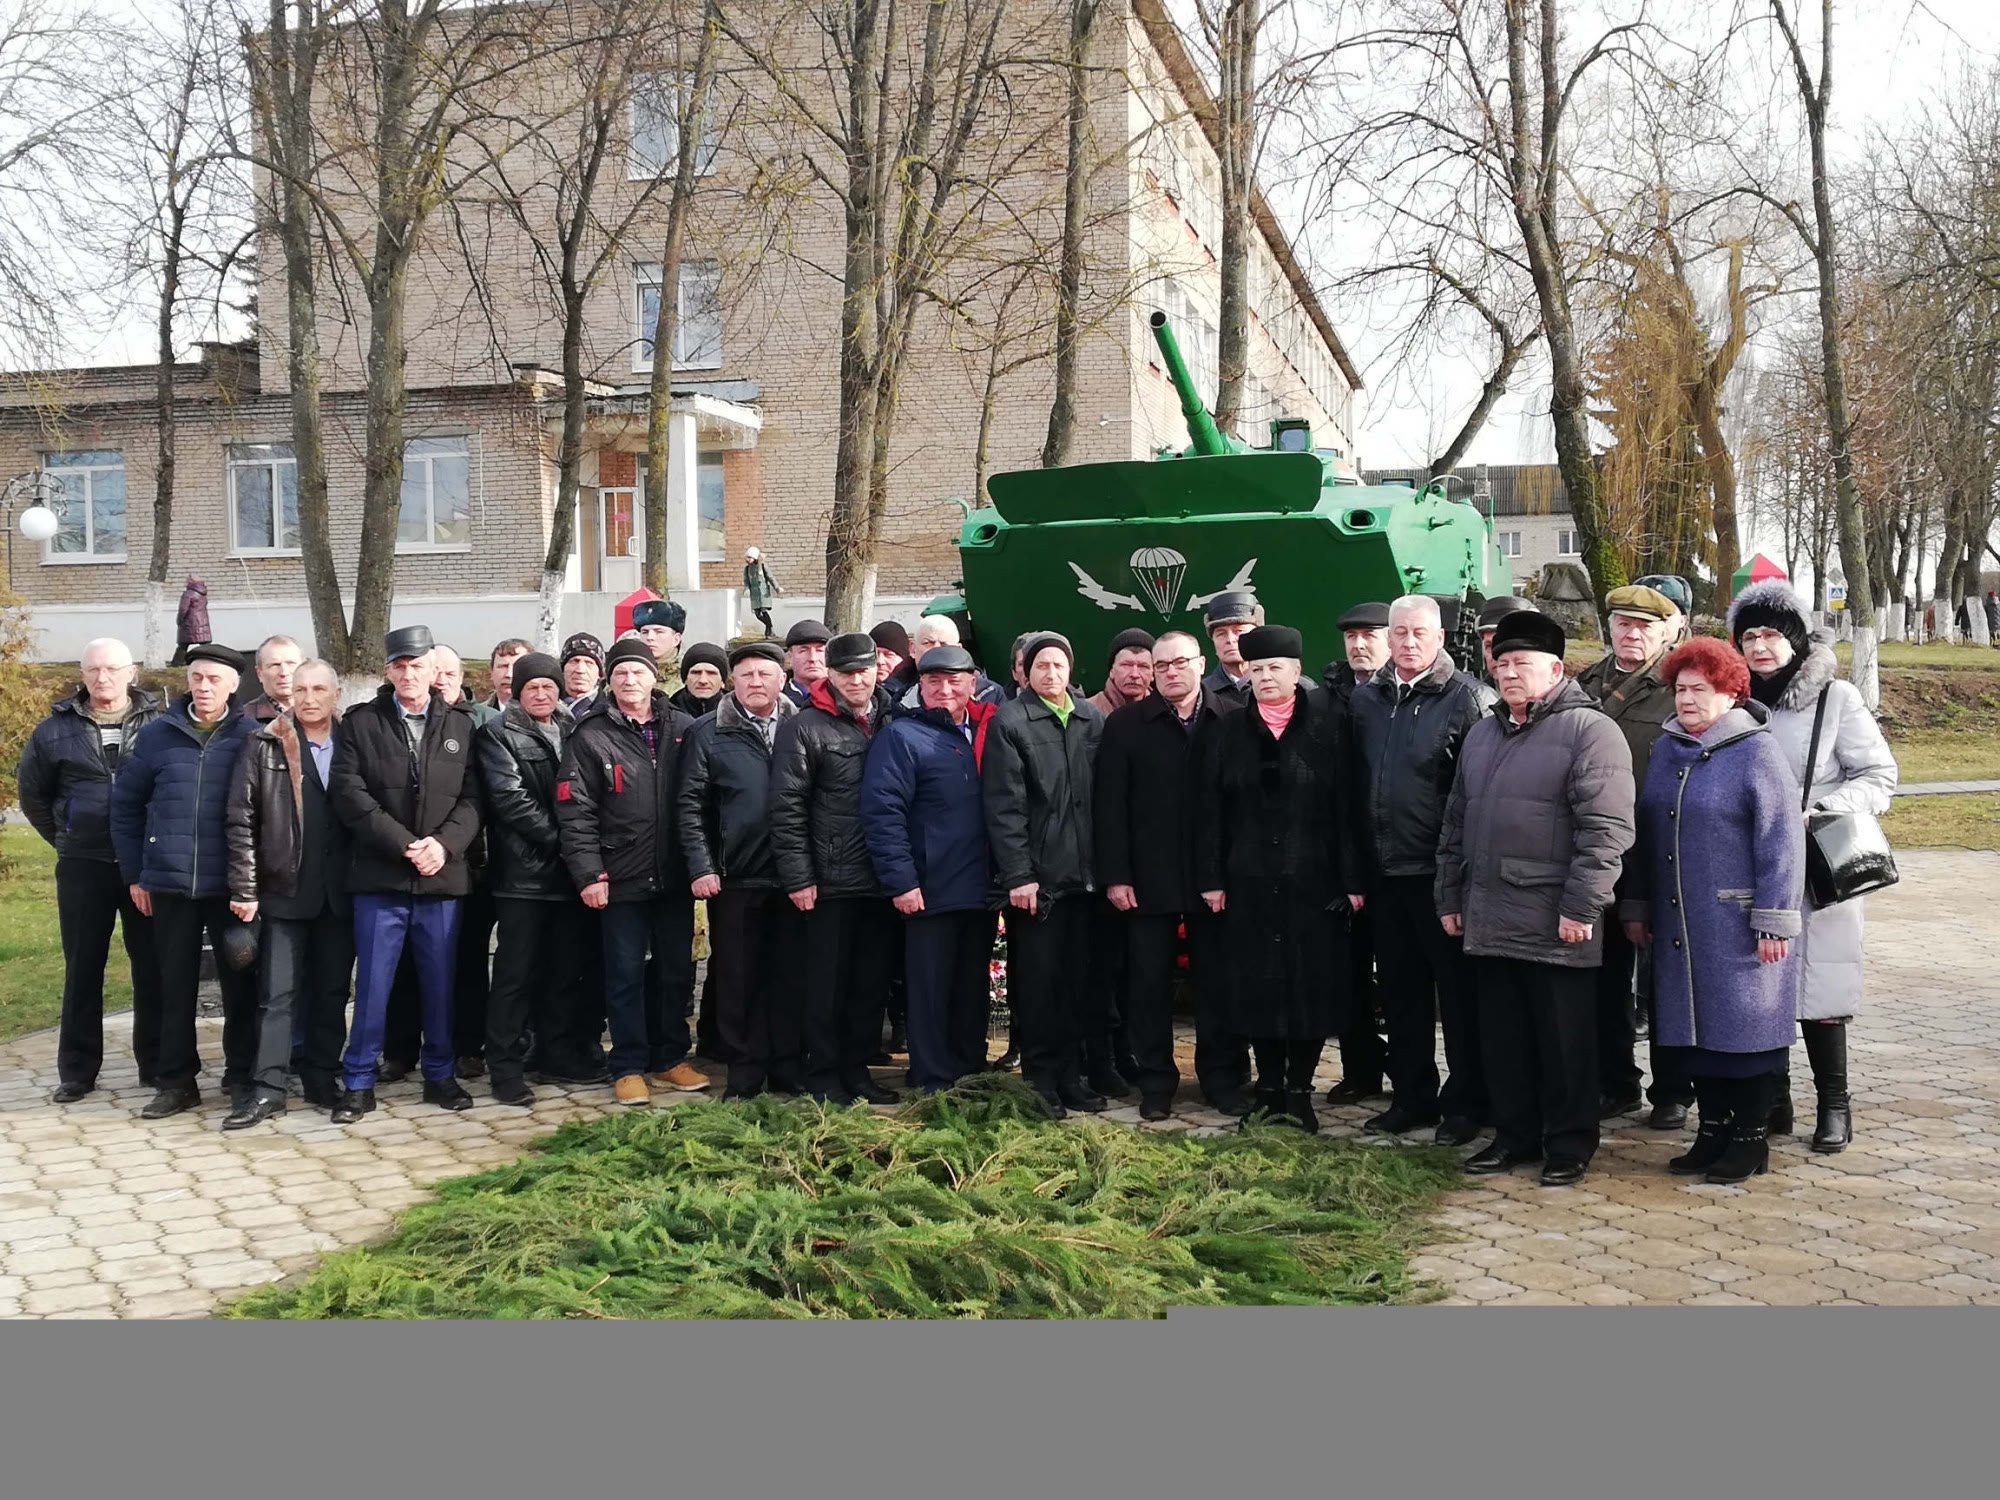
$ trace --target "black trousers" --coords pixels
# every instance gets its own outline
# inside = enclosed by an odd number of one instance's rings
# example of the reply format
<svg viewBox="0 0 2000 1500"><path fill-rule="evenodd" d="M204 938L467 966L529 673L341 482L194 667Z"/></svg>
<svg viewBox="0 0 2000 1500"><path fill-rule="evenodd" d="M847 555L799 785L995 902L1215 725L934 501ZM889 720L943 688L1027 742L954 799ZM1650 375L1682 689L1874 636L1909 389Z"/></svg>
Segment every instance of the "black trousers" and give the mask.
<svg viewBox="0 0 2000 1500"><path fill-rule="evenodd" d="M1514 959L1483 957L1472 960L1479 1005L1479 1026L1498 1144L1514 1150L1590 1159L1599 1143L1597 1076L1597 976L1594 969L1574 969Z"/></svg>
<svg viewBox="0 0 2000 1500"><path fill-rule="evenodd" d="M1257 1088L1261 1091L1311 1091L1315 1072L1324 1047L1324 1039L1295 1040L1258 1038L1252 1042L1257 1068Z"/></svg>
<svg viewBox="0 0 2000 1500"><path fill-rule="evenodd" d="M1596 989L1598 1006L1597 1021L1598 1085L1602 1097L1622 1099L1639 1095L1642 1075L1636 1061L1637 1017L1635 984L1638 954L1611 911L1603 916L1603 960Z"/></svg>
<svg viewBox="0 0 2000 1500"><path fill-rule="evenodd" d="M352 914L327 908L314 918L295 920L264 916L261 929L259 971L261 998L255 1080L260 1090L276 1098L285 1097L294 1037L303 1021L303 1047L299 1069L301 1080L328 1096L338 1087L341 1055L345 1045L347 1007L353 983L355 952Z"/></svg>
<svg viewBox="0 0 2000 1500"><path fill-rule="evenodd" d="M482 1056L485 1047L494 931L497 920L497 901L484 886L476 882L471 892L462 902L456 966L454 972L453 1023L455 1056Z"/></svg>
<svg viewBox="0 0 2000 1500"><path fill-rule="evenodd" d="M1127 1036L1139 1074L1133 1081L1144 1099L1171 1102L1181 1080L1174 1054L1174 1008L1178 930L1182 919L1179 913L1156 914L1136 912L1122 914L1125 963L1124 1011Z"/></svg>
<svg viewBox="0 0 2000 1500"><path fill-rule="evenodd" d="M1090 1005L1092 912L1093 895L1082 892L1051 899L1044 893L1033 916L1015 907L1007 911L1008 929L1014 941L1009 974L1009 992L1021 1054L1022 1079L1040 1088L1077 1079L1081 1064L1082 1021Z"/></svg>
<svg viewBox="0 0 2000 1500"><path fill-rule="evenodd" d="M995 940L995 913L982 909L935 913L925 912L904 919L907 999L908 1077L911 1087L926 1090L947 1088L985 1067L988 1012L990 1007L990 966ZM1010 962L1010 986L1016 982Z"/></svg>
<svg viewBox="0 0 2000 1500"><path fill-rule="evenodd" d="M486 1031L483 1050L493 1082L525 1079L528 1035L531 1028L551 1068L577 1061L572 1055L574 1023L571 1013L580 993L583 971L596 933L586 919L590 913L577 898L536 899L501 896L493 899L498 928L498 945L486 1008Z"/></svg>
<svg viewBox="0 0 2000 1500"><path fill-rule="evenodd" d="M710 943L709 976L713 989L718 1039L728 1056L728 1088L739 1093L756 1093L773 1082L791 1089L799 1085L802 1018L796 972L788 972L791 903L784 894L768 888L733 887L725 883L719 894L709 900Z"/></svg>
<svg viewBox="0 0 2000 1500"><path fill-rule="evenodd" d="M1091 929L1088 939L1090 974L1080 1000L1076 1022L1087 1066L1112 1065L1130 1049L1124 997L1127 963L1123 913L1118 912L1100 893L1088 896Z"/></svg>
<svg viewBox="0 0 2000 1500"><path fill-rule="evenodd" d="M1379 1085L1387 1065L1387 1049L1381 1029L1379 992L1376 980L1376 956L1371 915L1366 909L1350 913L1350 939L1351 981L1354 1000L1351 1025L1338 1037L1343 1080L1373 1087Z"/></svg>
<svg viewBox="0 0 2000 1500"><path fill-rule="evenodd" d="M1221 944L1221 920L1204 906L1186 915L1190 968L1196 999L1195 1073L1201 1093L1212 1103L1224 1092L1238 1093L1250 1087L1250 1048L1248 1039L1233 1032L1230 1027L1225 955Z"/></svg>
<svg viewBox="0 0 2000 1500"><path fill-rule="evenodd" d="M103 1059L104 978L114 924L121 928L133 988L133 1048L142 1085L155 1082L160 1038L160 973L153 921L137 912L115 862L59 857L55 867L56 903L65 970L57 1059L60 1082L94 1087Z"/></svg>
<svg viewBox="0 0 2000 1500"><path fill-rule="evenodd" d="M895 911L888 899L876 897L821 898L802 920L804 948L794 972L803 980L804 1086L814 1092L854 1091L869 1081L867 1062L879 1045L893 950L899 945Z"/></svg>
<svg viewBox="0 0 2000 1500"><path fill-rule="evenodd" d="M220 960L222 932L237 923L224 896L192 898L155 892L151 898L160 977L161 1025L157 1080L161 1087L192 1086L201 1067L195 1036L203 933L219 956L216 968L224 1009L224 1088L233 1090L250 1086L258 1062L258 979L253 971L238 971Z"/></svg>
<svg viewBox="0 0 2000 1500"><path fill-rule="evenodd" d="M1460 940L1444 932L1436 909L1431 875L1384 877L1368 895L1380 980L1380 994L1388 1032L1387 1064L1396 1106L1424 1113L1433 1111L1483 1122L1491 1113L1480 1028L1483 1009L1475 1003ZM1442 1025L1448 1077L1441 1088L1436 1061L1437 1032Z"/></svg>

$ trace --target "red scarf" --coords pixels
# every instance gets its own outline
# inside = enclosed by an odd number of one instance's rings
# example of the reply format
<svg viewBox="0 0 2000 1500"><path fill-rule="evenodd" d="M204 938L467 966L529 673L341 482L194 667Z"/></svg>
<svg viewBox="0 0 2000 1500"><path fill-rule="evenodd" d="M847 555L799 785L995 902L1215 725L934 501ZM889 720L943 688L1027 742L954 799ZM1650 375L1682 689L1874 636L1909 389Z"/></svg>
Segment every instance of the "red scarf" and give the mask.
<svg viewBox="0 0 2000 1500"><path fill-rule="evenodd" d="M1256 699L1256 707L1265 724L1270 730L1274 739L1281 738L1293 716L1296 704L1296 697L1289 697L1275 704Z"/></svg>

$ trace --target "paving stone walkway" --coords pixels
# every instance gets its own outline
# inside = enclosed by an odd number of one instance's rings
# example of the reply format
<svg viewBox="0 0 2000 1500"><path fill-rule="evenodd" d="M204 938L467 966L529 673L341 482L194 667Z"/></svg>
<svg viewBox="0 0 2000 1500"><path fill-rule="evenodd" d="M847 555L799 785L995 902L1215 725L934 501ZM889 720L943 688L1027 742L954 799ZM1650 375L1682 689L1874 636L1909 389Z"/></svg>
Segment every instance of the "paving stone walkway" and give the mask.
<svg viewBox="0 0 2000 1500"><path fill-rule="evenodd" d="M1913 796L1992 793L2000 792L2000 780L1969 780L1903 784L1895 789L1893 795L1902 797Z"/></svg>
<svg viewBox="0 0 2000 1500"><path fill-rule="evenodd" d="M1986 914L2000 879L2000 854L1931 850L1902 856L1903 885L1870 899L1871 1009L1853 1037L1858 1143L1844 1155L1813 1158L1798 1139L1780 1146L1771 1175L1739 1190L1692 1185L1663 1172L1684 1141L1623 1121L1579 1190L1542 1190L1526 1175L1454 1193L1443 1218L1452 1239L1427 1248L1417 1263L1456 1302L2000 1302L2000 936ZM561 1123L614 1109L608 1089L541 1089L531 1112L485 1102L456 1116L421 1104L413 1082L383 1088L380 1113L344 1129L297 1105L281 1120L242 1134L221 1133L222 1102L212 1092L203 1111L152 1124L135 1118L150 1093L137 1087L123 1016L109 1022L103 1087L84 1104L61 1109L46 1102L55 1083L53 1031L0 1044L0 1317L185 1317L206 1315L236 1291L309 1268L323 1252L375 1238L438 1180L502 1164ZM1234 1125L1206 1109L1183 1109L1167 1127L1216 1132ZM1332 1133L1356 1135L1367 1110L1342 1110L1327 1118ZM219 1056L219 1025L203 1022L204 1050ZM1795 1059L1796 1093L1810 1097L1803 1054ZM1131 1106L1107 1118L1139 1124Z"/></svg>

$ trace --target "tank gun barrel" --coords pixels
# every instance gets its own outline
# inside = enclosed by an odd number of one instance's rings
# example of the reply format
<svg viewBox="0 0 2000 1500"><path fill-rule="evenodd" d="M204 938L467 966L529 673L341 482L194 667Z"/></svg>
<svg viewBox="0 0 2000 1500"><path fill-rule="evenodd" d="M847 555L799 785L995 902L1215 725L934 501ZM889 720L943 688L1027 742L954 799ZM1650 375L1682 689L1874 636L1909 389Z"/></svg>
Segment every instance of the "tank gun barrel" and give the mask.
<svg viewBox="0 0 2000 1500"><path fill-rule="evenodd" d="M1202 455L1226 455L1232 451L1202 400L1164 312L1155 311L1150 314L1149 323L1163 358L1166 371L1178 394L1193 448Z"/></svg>

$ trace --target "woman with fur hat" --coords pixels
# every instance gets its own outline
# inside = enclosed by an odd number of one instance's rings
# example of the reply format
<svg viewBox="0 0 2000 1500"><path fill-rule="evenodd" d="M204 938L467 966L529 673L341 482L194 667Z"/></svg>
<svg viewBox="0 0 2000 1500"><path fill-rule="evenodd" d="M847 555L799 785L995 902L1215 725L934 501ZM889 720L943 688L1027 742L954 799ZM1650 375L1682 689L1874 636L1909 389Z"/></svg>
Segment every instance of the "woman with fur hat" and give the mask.
<svg viewBox="0 0 2000 1500"><path fill-rule="evenodd" d="M1831 645L1813 634L1808 606L1787 581L1770 578L1747 587L1732 603L1728 617L1729 634L1751 669L1751 697L1770 711L1770 730L1810 811L1886 813L1897 781L1897 763L1856 687L1840 678ZM1843 1151L1853 1136L1847 1070L1847 1022L1860 1008L1864 991L1862 902L1858 898L1835 906L1808 910L1803 934L1798 1013L1819 1100L1813 1150L1824 1153ZM1773 1113L1772 1133L1789 1133L1792 1115L1788 1087ZM1817 754L1808 768L1816 721L1819 729Z"/></svg>

